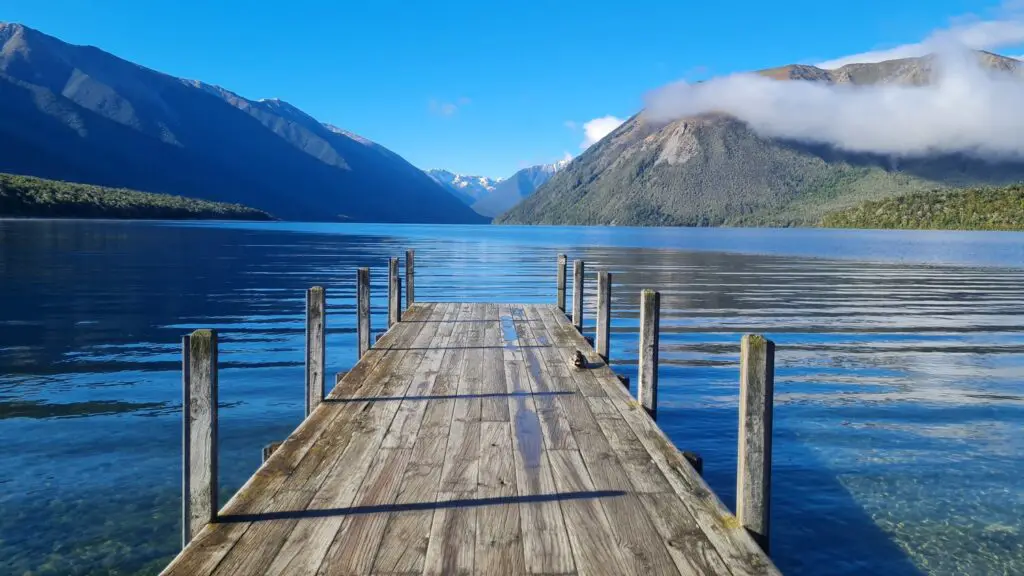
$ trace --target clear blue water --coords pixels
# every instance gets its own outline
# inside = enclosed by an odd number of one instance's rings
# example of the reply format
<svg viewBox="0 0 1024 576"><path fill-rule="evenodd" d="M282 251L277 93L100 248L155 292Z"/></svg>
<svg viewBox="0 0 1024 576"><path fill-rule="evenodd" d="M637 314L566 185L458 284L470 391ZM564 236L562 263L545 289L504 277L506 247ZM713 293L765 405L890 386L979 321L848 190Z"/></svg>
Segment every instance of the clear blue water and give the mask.
<svg viewBox="0 0 1024 576"><path fill-rule="evenodd" d="M618 370L635 377L639 290L649 287L662 290L662 362L659 422L679 447L702 454L709 483L731 508L734 499L739 335L761 331L778 342L772 512L772 555L787 574L1024 574L1024 235L1007 233L869 232L814 230L547 228L354 225L0 221L0 574L155 574L180 548L180 335L198 327L221 328L221 482L225 500L259 465L261 446L284 437L302 420L303 298L306 287L321 283L328 288L328 361L333 372L346 369L355 362L354 307L355 268L373 267L375 326L385 325L386 258L416 249L418 300L553 302L556 253L588 261L587 308L592 327L597 267L613 272L613 360Z"/></svg>

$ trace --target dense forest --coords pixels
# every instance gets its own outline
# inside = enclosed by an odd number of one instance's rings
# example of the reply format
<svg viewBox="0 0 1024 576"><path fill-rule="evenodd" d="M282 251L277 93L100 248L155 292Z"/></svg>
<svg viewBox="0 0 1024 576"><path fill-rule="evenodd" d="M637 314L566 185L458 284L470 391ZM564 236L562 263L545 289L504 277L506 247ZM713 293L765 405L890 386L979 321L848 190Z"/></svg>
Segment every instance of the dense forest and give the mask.
<svg viewBox="0 0 1024 576"><path fill-rule="evenodd" d="M236 220L273 220L270 215L262 211L237 204L219 203L178 196L71 183L16 175L0 174L0 217L75 218L144 219L213 219Z"/></svg>
<svg viewBox="0 0 1024 576"><path fill-rule="evenodd" d="M869 201L848 209L826 215L820 224L825 227L846 228L976 230L1024 230L1024 183L1005 187L984 187L916 193L875 201Z"/></svg>

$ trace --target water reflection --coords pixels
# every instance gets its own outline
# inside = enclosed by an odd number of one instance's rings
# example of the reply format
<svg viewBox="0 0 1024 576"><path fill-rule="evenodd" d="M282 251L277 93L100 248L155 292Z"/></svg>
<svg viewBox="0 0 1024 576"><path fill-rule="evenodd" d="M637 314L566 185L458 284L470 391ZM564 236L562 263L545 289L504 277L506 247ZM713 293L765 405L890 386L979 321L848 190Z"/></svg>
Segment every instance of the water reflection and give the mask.
<svg viewBox="0 0 1024 576"><path fill-rule="evenodd" d="M731 506L735 482L737 355L741 332L765 332L778 342L772 552L783 572L811 574L1011 573L1024 570L1024 490L1016 480L1024 471L1024 392L1024 300L1021 235L984 235L748 230L674 230L132 223L0 221L0 508L0 572L52 574L155 572L177 549L180 464L180 335L199 326L221 328L221 473L225 500L258 465L261 445L285 437L302 417L303 298L309 284L328 287L328 370L345 370L355 360L354 281L357 266L372 267L374 327L384 327L387 258L417 249L417 297L422 300L553 302L556 251L588 261L587 332L591 332L596 300L593 272L600 267L613 272L613 363L635 380L639 290L650 286L662 291L662 363L659 421L679 447L702 453L709 483ZM975 268L959 265L966 256L997 267Z"/></svg>

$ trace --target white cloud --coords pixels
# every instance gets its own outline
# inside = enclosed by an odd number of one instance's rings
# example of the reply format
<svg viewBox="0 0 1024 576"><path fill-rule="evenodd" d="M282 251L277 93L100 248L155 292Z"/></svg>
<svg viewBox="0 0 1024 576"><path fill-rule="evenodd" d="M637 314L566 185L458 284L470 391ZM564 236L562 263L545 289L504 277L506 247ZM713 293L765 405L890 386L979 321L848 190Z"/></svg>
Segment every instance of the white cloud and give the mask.
<svg viewBox="0 0 1024 576"><path fill-rule="evenodd" d="M572 154L567 151L565 151L562 157L562 161L568 162L572 160L574 158Z"/></svg>
<svg viewBox="0 0 1024 576"><path fill-rule="evenodd" d="M819 68L834 69L850 63L873 63L896 59L922 56L935 51L936 45L948 44L952 43L976 50L995 50L1001 48L1020 46L1024 41L1024 15L1021 10L1024 3L1010 0L1002 5L1002 18L987 20L978 20L972 16L960 17L961 23L934 32L923 41L898 46L888 49L865 52L827 61L817 64Z"/></svg>
<svg viewBox="0 0 1024 576"><path fill-rule="evenodd" d="M877 85L873 86L832 85L802 81L778 81L751 74L741 74L718 78L699 84L678 83L667 86L649 95L645 117L653 121L667 121L702 113L723 112L743 120L761 135L828 144L851 151L911 156L940 152L958 152L985 157L998 156L1024 158L1024 78L1003 72L983 70L973 55L962 46L939 44L936 82L928 86Z"/></svg>
<svg viewBox="0 0 1024 576"><path fill-rule="evenodd" d="M585 138L583 142L580 146L583 150L587 148L600 140L617 128L625 121L612 115L608 115L600 118L593 119L583 124Z"/></svg>

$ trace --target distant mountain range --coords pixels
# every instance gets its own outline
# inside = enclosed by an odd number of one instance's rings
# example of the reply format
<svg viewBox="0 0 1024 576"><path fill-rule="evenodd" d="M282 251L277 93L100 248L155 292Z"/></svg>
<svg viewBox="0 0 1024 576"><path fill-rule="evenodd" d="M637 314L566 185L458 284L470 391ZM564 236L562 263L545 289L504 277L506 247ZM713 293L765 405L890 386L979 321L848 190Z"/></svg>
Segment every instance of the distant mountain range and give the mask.
<svg viewBox="0 0 1024 576"><path fill-rule="evenodd" d="M458 174L444 169L427 169L425 173L453 194L466 205L470 206L478 200L492 192L500 180L482 176L475 176Z"/></svg>
<svg viewBox="0 0 1024 576"><path fill-rule="evenodd" d="M533 193L559 170L566 166L570 160L563 160L552 164L538 165L522 169L506 179L495 179L478 176L467 176L456 174L446 170L432 169L425 172L434 179L447 187L454 195L480 215L492 218L505 212Z"/></svg>
<svg viewBox="0 0 1024 576"><path fill-rule="evenodd" d="M250 100L216 86L162 74L111 55L95 47L71 45L22 25L0 23L0 171L62 180L172 194L213 201L245 204L291 220L466 223L486 221L428 176L385 147L341 129L323 124L294 106L279 100Z"/></svg>
<svg viewBox="0 0 1024 576"><path fill-rule="evenodd" d="M947 153L912 157L843 151L833 146L763 136L735 117L719 113L707 113L654 123L640 112L571 162L535 193L495 220L499 223L694 226L737 225L816 225L825 215L863 202L945 187L1011 183L1024 180L1024 162ZM931 56L868 64L851 64L832 71L797 64L758 72L771 79L860 86L884 84L922 85L933 81L937 58ZM1024 74L1024 64L1014 59L983 52L974 53L983 68Z"/></svg>

